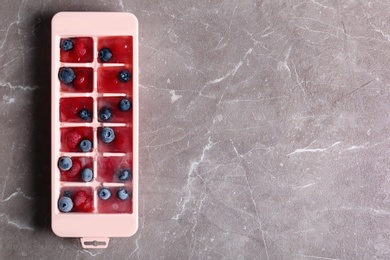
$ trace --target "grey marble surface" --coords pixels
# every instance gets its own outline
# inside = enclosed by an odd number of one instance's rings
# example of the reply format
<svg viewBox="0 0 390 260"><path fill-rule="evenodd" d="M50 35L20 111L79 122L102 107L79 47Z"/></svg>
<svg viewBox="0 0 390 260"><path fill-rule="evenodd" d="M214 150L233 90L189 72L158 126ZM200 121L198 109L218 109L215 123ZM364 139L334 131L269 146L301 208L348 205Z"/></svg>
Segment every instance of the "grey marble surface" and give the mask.
<svg viewBox="0 0 390 260"><path fill-rule="evenodd" d="M390 259L390 132L389 128L390 90L390 1L344 1L330 0L286 1L254 0L232 1L35 1L3 0L0 12L0 148L2 152L0 179L0 259L333 259ZM132 238L112 239L107 250L82 250L78 240L55 237L50 228L50 19L57 11L126 11L134 13L140 21L140 225L138 233Z"/></svg>

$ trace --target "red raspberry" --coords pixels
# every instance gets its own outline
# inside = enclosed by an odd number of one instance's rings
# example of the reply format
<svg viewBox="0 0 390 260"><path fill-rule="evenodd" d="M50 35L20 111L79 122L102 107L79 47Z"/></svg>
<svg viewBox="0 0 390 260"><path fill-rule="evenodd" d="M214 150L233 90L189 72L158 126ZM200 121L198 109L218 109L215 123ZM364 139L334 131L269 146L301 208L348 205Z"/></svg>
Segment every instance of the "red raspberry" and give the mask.
<svg viewBox="0 0 390 260"><path fill-rule="evenodd" d="M91 212L93 209L93 202L91 197L89 196L88 195L86 191L82 190L78 192L77 192L74 197L73 200L74 206L77 211L87 212Z"/></svg>
<svg viewBox="0 0 390 260"><path fill-rule="evenodd" d="M80 102L74 99L62 99L60 100L61 112L64 116L64 120L66 120L70 118L72 118L76 115L78 111L78 107L80 106Z"/></svg>
<svg viewBox="0 0 390 260"><path fill-rule="evenodd" d="M76 77L73 81L73 87L78 90L85 90L87 88L88 84L87 75L86 76L83 72L79 72L76 76Z"/></svg>
<svg viewBox="0 0 390 260"><path fill-rule="evenodd" d="M75 208L77 209L81 209L85 203L87 199L87 195L86 191L80 190L82 191L77 192L75 195L73 200Z"/></svg>
<svg viewBox="0 0 390 260"><path fill-rule="evenodd" d="M80 162L76 161L74 161L73 164L72 168L69 170L65 172L67 177L72 178L73 178L79 174L81 169L81 167Z"/></svg>
<svg viewBox="0 0 390 260"><path fill-rule="evenodd" d="M90 212L93 211L93 202L91 198L92 197L88 197L82 208L82 211L86 212Z"/></svg>
<svg viewBox="0 0 390 260"><path fill-rule="evenodd" d="M66 142L69 148L74 149L72 148L76 148L81 140L82 136L77 132L74 130L70 130L66 135Z"/></svg>
<svg viewBox="0 0 390 260"><path fill-rule="evenodd" d="M78 60L79 60L83 57L84 57L87 51L87 47L85 43L82 41L76 41L73 50L78 57L79 57Z"/></svg>

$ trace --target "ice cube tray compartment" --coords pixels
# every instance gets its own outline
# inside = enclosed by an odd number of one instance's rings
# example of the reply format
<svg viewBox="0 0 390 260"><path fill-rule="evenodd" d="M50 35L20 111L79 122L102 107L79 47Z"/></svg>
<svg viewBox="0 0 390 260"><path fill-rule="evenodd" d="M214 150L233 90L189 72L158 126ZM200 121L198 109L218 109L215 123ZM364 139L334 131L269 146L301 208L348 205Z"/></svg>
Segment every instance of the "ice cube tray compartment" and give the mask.
<svg viewBox="0 0 390 260"><path fill-rule="evenodd" d="M63 50L63 48L60 49L60 61L63 62L68 62L72 63L77 62L84 63L88 62L92 62L94 57L93 52L93 39L90 37L68 37L64 38L61 38L60 43L62 43L66 40L69 42L68 45L71 45L70 50Z"/></svg>
<svg viewBox="0 0 390 260"><path fill-rule="evenodd" d="M111 109L109 110L112 111L112 117L109 121L109 122L116 123L125 123L130 121L130 124L128 124L130 127L132 120L132 114L131 114L129 119L129 115L128 111L122 111L120 108L120 102L123 100L127 100L130 102L130 106L129 110L131 110L132 102L132 98L129 96L124 96L120 97L104 97L98 98L98 111L100 111L105 108ZM103 121L100 117L98 121Z"/></svg>
<svg viewBox="0 0 390 260"><path fill-rule="evenodd" d="M54 16L52 22L52 199L52 229L58 235L64 237L82 237L81 241L84 248L105 248L108 244L108 237L122 237L134 235L138 227L138 22L134 15L127 13L79 12L63 12ZM101 137L102 129L111 128L116 137L112 142L102 141ZM60 169L58 165L60 158L70 158L73 166L68 170ZM103 188L109 189L111 196L105 200L99 197L99 191ZM65 206L70 197L73 202L73 209L68 212L58 206ZM100 116L102 109L109 109L112 115L107 120ZM119 105L122 99L126 99L126 105L131 107L128 111ZM109 49L111 53L106 52L99 55L99 51L105 48ZM94 241L105 241L104 245L95 245ZM68 50L60 47L62 41L66 41L64 45ZM82 175L83 169L91 169L86 174ZM65 197L66 201L60 201L60 197ZM105 55L111 59L101 59ZM91 143L82 142L86 140Z"/></svg>
<svg viewBox="0 0 390 260"><path fill-rule="evenodd" d="M92 122L93 108L93 99L90 97L79 97L77 98L61 98L60 101L60 121L63 122L74 122L79 123ZM91 114L89 119L83 119L80 117L80 113L83 112Z"/></svg>
<svg viewBox="0 0 390 260"><path fill-rule="evenodd" d="M93 161L94 161L92 157L70 157L73 165L71 169L66 171L62 170L60 170L60 181L65 182L83 182L82 178L81 177L81 171L87 168L94 170L93 169Z"/></svg>
<svg viewBox="0 0 390 260"><path fill-rule="evenodd" d="M73 79L72 83L68 83L60 82L61 88L61 92L79 93L86 92L92 92L94 87L94 85L93 68L89 67L74 67L74 65L69 66L67 66L71 64L64 64L64 66L59 69L58 73L59 77L62 70L63 71L67 69L71 69L73 71L74 75L75 78Z"/></svg>
<svg viewBox="0 0 390 260"><path fill-rule="evenodd" d="M112 57L111 58L109 62L112 63L118 63L131 64L131 63L133 59L133 52L132 54L133 44L132 37L130 36L125 36L121 37L100 37L98 40L98 49L99 51L105 48L111 50ZM102 61L102 59L98 59L98 62L103 63L107 63L104 61Z"/></svg>

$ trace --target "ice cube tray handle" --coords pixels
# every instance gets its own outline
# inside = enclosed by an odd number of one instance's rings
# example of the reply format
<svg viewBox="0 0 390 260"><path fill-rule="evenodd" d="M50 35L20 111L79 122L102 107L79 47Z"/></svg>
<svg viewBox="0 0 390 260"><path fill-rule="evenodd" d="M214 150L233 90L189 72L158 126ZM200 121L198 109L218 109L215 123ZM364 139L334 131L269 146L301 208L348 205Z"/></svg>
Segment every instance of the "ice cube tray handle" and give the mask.
<svg viewBox="0 0 390 260"><path fill-rule="evenodd" d="M89 237L87 238L80 238L81 244L83 248L93 248L97 249L102 248L108 248L109 238L93 238Z"/></svg>

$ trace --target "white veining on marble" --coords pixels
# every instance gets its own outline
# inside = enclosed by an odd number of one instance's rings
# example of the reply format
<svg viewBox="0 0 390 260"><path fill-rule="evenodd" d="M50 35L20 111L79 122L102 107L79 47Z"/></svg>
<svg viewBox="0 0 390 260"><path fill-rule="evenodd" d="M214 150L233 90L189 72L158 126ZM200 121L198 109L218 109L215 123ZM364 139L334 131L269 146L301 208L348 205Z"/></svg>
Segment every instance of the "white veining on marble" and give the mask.
<svg viewBox="0 0 390 260"><path fill-rule="evenodd" d="M13 103L15 102L15 98L13 98L7 95L3 95L3 101L8 104Z"/></svg>
<svg viewBox="0 0 390 260"><path fill-rule="evenodd" d="M294 187L293 186L293 190L300 190L310 187L317 184L315 183L317 182L312 182L310 183L305 185Z"/></svg>
<svg viewBox="0 0 390 260"><path fill-rule="evenodd" d="M202 178L198 175L193 177L193 174L196 170L199 165L199 164L203 162L205 158L206 152L210 150L216 143L211 141L211 137L209 137L207 142L209 142L202 148L202 153L199 157L199 159L191 163L189 170L187 174L187 180L185 185L182 190L187 194L181 198L179 204L181 209L179 213L172 217L172 220L178 220L183 213L187 210L186 206L188 202L190 202L192 194L191 189L191 185L195 178L200 177L198 178Z"/></svg>
<svg viewBox="0 0 390 260"><path fill-rule="evenodd" d="M343 259L337 258L333 258L323 257L311 255L309 255L298 254L296 255L304 258L315 259L330 260L341 260Z"/></svg>
<svg viewBox="0 0 390 260"><path fill-rule="evenodd" d="M8 225L11 225L21 230L28 230L32 231L35 229L31 227L24 224L18 223L16 221L9 219L11 218L7 215L2 213L0 213L0 217L6 218L4 219L7 221Z"/></svg>
<svg viewBox="0 0 390 260"><path fill-rule="evenodd" d="M35 198L33 197L27 196L24 192L23 193L19 187L16 192L13 193L6 198L4 199L3 197L0 201L3 202L9 201L11 199L19 195L20 195L26 199L28 200L32 200ZM4 197L4 194L3 195Z"/></svg>
<svg viewBox="0 0 390 260"><path fill-rule="evenodd" d="M118 0L119 6L120 6L122 11L125 11L124 7L123 0Z"/></svg>
<svg viewBox="0 0 390 260"><path fill-rule="evenodd" d="M303 153L309 153L322 152L326 151L331 148L340 144L342 142L340 141L336 142L330 146L326 148L315 148L317 149L308 148L310 147L318 140L314 140L314 141L307 146L307 147L303 148L296 149L296 150L286 155L289 156L294 154Z"/></svg>
<svg viewBox="0 0 390 260"><path fill-rule="evenodd" d="M175 90L170 90L169 93L171 97L171 103L174 103L175 102L183 96L181 95L177 95L175 92Z"/></svg>
<svg viewBox="0 0 390 260"><path fill-rule="evenodd" d="M8 88L14 90L19 89L23 90L27 90L31 91L34 90L39 89L39 86L27 86L17 85L13 85L9 82L0 81L0 88Z"/></svg>
<svg viewBox="0 0 390 260"><path fill-rule="evenodd" d="M209 80L206 84L206 85L210 85L218 83L224 80L230 76L234 76L238 70L243 64L243 62L250 53L252 53L253 49L254 48L249 48L242 59L236 64L234 68L229 71L224 75L218 78L211 80Z"/></svg>
<svg viewBox="0 0 390 260"><path fill-rule="evenodd" d="M102 249L93 249L93 251L92 251L88 249L84 249L81 251L80 249L80 252L84 253L88 253L90 256L95 257L103 253L105 251Z"/></svg>

